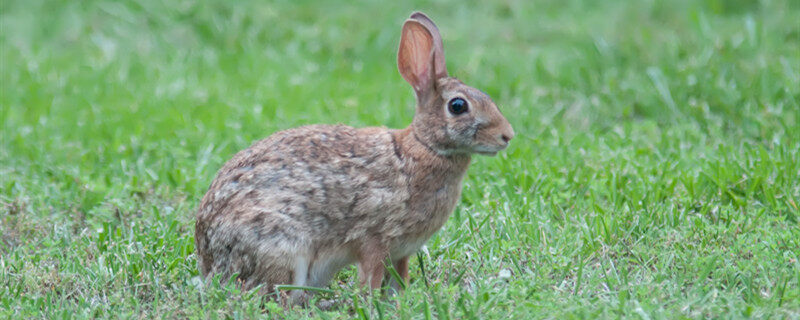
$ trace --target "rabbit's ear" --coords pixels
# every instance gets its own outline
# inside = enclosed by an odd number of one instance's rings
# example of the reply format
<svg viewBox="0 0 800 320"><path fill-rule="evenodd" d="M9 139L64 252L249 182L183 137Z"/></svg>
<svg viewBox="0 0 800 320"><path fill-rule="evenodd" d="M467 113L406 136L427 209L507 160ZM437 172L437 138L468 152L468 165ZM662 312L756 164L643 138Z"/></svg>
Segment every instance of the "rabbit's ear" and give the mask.
<svg viewBox="0 0 800 320"><path fill-rule="evenodd" d="M421 12L413 12L410 18L418 21L423 24L430 33L432 37L434 56L434 72L436 79L443 78L448 76L445 62L445 58L442 39L438 28L432 20L428 16Z"/></svg>
<svg viewBox="0 0 800 320"><path fill-rule="evenodd" d="M436 60L441 59L444 64L443 56L436 52L432 31L421 22L415 19L408 19L403 26L398 54L398 69L403 77L414 89L418 97L430 92L434 89L435 81L438 77L436 67ZM441 58L437 57L438 54Z"/></svg>

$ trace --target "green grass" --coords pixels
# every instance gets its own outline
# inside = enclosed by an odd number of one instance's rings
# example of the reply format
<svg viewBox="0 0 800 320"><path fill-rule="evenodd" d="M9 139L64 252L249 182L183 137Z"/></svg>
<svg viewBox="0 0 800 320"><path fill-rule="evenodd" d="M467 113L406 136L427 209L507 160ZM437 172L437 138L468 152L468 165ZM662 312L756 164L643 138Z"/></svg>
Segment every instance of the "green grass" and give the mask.
<svg viewBox="0 0 800 320"><path fill-rule="evenodd" d="M2 139L0 149L0 318L256 318L512 318L799 318L800 307L800 2L788 0L741 1L488 1L394 4L365 1L337 4L303 2L221 1L49 1L0 2ZM331 309L284 309L229 286L199 287L193 239L194 210L218 168L237 151L277 130L313 123L403 127L412 119L413 94L396 70L395 57L401 23L413 9L431 14L443 32L450 73L492 95L518 133L509 150L495 158L477 157L468 173L461 202L451 218L411 264L412 280L406 292L394 298L370 299L358 294L353 268L345 269L317 299L335 300Z"/></svg>

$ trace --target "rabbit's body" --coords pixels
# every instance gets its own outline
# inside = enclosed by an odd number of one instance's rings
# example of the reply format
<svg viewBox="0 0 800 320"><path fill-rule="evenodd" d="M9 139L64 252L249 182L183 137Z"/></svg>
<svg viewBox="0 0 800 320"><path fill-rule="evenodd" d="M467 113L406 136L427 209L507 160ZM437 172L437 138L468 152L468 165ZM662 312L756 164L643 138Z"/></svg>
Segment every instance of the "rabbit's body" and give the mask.
<svg viewBox="0 0 800 320"><path fill-rule="evenodd" d="M437 28L425 14L415 13L403 25L397 66L403 78L414 88L417 100L416 112L412 124L404 129L369 128L357 129L345 126L314 125L278 132L238 153L221 168L198 208L195 239L200 270L206 278L219 273L223 279L236 274L245 289L260 285L267 291L272 291L274 285L325 286L336 272L347 265L357 261L361 284L374 289L379 287L384 277L384 262L392 263L404 282L408 280L408 257L421 247L433 233L440 229L453 210L461 191L461 183L473 153L492 155L506 148L514 132L493 101L485 94L447 75L441 39Z"/></svg>
<svg viewBox="0 0 800 320"><path fill-rule="evenodd" d="M337 270L358 260L364 250L373 250L374 242L383 244L390 258L406 257L417 251L428 238L443 225L455 205L461 190L461 181L470 160L468 155L446 156L437 154L418 141L409 130L390 130L383 128L369 128L357 129L345 126L314 125L279 132L236 154L222 169L202 201L196 228L200 268L204 274L217 273L227 277L237 272L247 288L259 284L289 284L325 287Z"/></svg>

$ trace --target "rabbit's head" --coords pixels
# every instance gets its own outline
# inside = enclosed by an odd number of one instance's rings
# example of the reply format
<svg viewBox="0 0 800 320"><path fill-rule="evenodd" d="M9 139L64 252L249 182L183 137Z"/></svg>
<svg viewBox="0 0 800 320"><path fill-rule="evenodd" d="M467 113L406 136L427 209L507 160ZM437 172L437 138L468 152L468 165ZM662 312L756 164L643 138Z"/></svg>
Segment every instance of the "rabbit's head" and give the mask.
<svg viewBox="0 0 800 320"><path fill-rule="evenodd" d="M403 25L398 57L398 67L402 76L415 90L417 101L417 108L412 125L416 139L442 155L475 153L487 155L493 155L507 147L514 134L512 127L489 96L481 91L466 85L457 79L449 77L446 68L442 40L437 26L425 15L416 11Z"/></svg>

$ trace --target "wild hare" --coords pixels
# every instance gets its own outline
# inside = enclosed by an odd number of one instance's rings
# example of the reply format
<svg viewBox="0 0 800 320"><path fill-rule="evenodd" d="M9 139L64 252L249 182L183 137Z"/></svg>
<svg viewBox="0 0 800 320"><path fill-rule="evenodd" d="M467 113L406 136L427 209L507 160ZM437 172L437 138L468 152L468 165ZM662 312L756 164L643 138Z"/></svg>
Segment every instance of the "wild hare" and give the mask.
<svg viewBox="0 0 800 320"><path fill-rule="evenodd" d="M275 285L324 287L341 268L357 262L360 285L374 289L380 288L385 275L384 262L391 262L403 280L408 281L408 260L447 220L460 196L462 180L473 154L493 155L507 147L515 132L489 96L447 75L441 37L435 24L424 14L415 11L403 25L398 57L398 68L403 78L413 87L417 101L416 112L411 124L405 129L391 129L374 127L358 129L342 125L312 125L278 132L238 153L221 168L199 206L196 224L196 250L201 272L208 279L218 273L225 279L235 275L245 290L260 285L264 292L272 292ZM289 294L296 301L306 299L301 291L294 291Z"/></svg>

